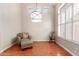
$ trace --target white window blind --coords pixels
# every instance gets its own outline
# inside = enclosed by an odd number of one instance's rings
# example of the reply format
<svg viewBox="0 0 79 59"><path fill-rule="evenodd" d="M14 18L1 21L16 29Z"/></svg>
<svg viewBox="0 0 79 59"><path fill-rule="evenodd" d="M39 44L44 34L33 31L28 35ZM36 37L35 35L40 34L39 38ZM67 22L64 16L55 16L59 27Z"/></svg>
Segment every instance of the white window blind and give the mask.
<svg viewBox="0 0 79 59"><path fill-rule="evenodd" d="M60 11L60 15L59 13L60 17L58 17L58 33L59 37L64 38L64 39L72 41L72 39L75 43L75 41L79 42L79 4L77 3L73 4L66 4L59 10L57 11ZM60 24L59 25L59 23L60 23Z"/></svg>
<svg viewBox="0 0 79 59"><path fill-rule="evenodd" d="M72 5L68 5L70 6L67 6L66 11L66 23L73 21L72 20Z"/></svg>
<svg viewBox="0 0 79 59"><path fill-rule="evenodd" d="M78 3L74 3L76 4L73 4L73 40L79 42L79 4Z"/></svg>

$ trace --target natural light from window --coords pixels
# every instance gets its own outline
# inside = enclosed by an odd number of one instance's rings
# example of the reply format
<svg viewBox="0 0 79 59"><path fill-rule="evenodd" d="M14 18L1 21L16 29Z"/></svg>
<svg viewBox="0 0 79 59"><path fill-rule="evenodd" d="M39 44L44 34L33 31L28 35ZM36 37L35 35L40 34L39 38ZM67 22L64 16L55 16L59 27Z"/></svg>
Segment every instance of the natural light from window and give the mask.
<svg viewBox="0 0 79 59"><path fill-rule="evenodd" d="M29 15L30 15L32 23L33 22L42 22L43 14L47 14L48 12L48 8L28 8Z"/></svg>

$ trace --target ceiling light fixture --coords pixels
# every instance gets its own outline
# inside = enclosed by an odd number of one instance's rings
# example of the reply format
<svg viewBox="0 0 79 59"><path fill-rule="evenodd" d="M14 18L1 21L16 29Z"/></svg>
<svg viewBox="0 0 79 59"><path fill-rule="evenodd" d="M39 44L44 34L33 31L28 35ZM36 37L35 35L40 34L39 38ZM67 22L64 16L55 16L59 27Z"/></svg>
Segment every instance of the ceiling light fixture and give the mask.
<svg viewBox="0 0 79 59"><path fill-rule="evenodd" d="M41 9L40 12L37 4L37 0L35 6L34 12L33 10L31 14L32 22L41 22L42 21L41 18L42 20L42 15L41 14L42 10Z"/></svg>

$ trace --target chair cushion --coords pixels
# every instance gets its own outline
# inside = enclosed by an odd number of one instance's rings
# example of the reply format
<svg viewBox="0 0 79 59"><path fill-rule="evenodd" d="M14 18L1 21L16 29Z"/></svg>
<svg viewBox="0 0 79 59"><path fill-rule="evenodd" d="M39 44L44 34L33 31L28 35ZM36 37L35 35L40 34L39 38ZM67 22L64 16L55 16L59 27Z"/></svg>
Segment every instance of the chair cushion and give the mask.
<svg viewBox="0 0 79 59"><path fill-rule="evenodd" d="M27 39L29 37L28 33L23 32L22 35L23 35L23 39Z"/></svg>
<svg viewBox="0 0 79 59"><path fill-rule="evenodd" d="M21 48L25 48L33 46L32 45L33 41L32 41L28 39L22 39L21 42Z"/></svg>
<svg viewBox="0 0 79 59"><path fill-rule="evenodd" d="M32 44L33 42L31 40L27 39L22 39L21 42L22 46L24 44Z"/></svg>

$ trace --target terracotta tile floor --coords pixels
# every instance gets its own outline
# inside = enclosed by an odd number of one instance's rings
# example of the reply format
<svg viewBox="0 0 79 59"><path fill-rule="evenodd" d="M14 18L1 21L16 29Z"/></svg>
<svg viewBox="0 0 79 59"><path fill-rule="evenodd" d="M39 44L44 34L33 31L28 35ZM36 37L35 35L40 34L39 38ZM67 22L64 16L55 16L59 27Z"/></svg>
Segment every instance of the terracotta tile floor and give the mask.
<svg viewBox="0 0 79 59"><path fill-rule="evenodd" d="M41 42L37 42L39 43L34 43L33 46L33 48L26 49L25 48L23 52L20 47L18 45L14 45L14 46L8 49L2 53L1 52L0 56L71 56L71 54L70 54L65 50L55 43Z"/></svg>

